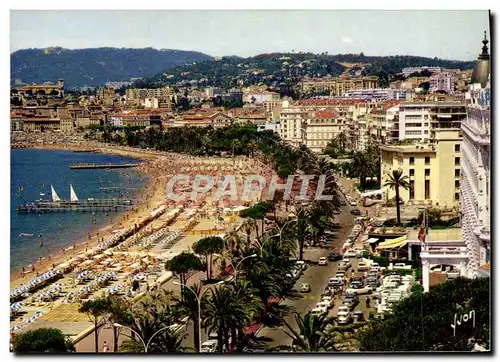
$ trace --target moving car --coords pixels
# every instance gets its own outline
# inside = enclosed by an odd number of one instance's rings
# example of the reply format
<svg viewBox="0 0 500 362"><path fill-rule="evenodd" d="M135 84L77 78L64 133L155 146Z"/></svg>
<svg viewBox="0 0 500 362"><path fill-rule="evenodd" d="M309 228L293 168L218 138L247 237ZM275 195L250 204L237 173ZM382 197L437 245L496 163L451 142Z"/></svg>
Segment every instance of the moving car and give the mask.
<svg viewBox="0 0 500 362"><path fill-rule="evenodd" d="M337 261L342 259L342 255L339 253L331 252L333 253L329 253L327 259L330 261Z"/></svg>
<svg viewBox="0 0 500 362"><path fill-rule="evenodd" d="M357 204L355 200L350 200L349 202L350 206L354 206L353 207L357 206Z"/></svg>
<svg viewBox="0 0 500 362"><path fill-rule="evenodd" d="M327 264L327 258L325 257L320 257L318 260L318 265L322 266L326 266Z"/></svg>
<svg viewBox="0 0 500 362"><path fill-rule="evenodd" d="M410 270L412 269L411 265L407 265L403 263L396 263L395 265L394 263L393 269L398 270Z"/></svg>
<svg viewBox="0 0 500 362"><path fill-rule="evenodd" d="M322 301L317 303L316 306L316 308L320 308L325 310L325 313L327 313L327 311L331 306L331 302L327 302L322 300Z"/></svg>
<svg viewBox="0 0 500 362"><path fill-rule="evenodd" d="M358 209L354 209L349 212L353 215L359 216L360 214L361 216L361 211Z"/></svg>
<svg viewBox="0 0 500 362"><path fill-rule="evenodd" d="M371 294L372 292L372 288L369 286L365 286L359 285L356 287L352 286L345 291L348 293L358 295Z"/></svg>
<svg viewBox="0 0 500 362"><path fill-rule="evenodd" d="M345 277L345 273L346 272L342 271L339 270L335 275L336 278L339 278L343 280Z"/></svg>
<svg viewBox="0 0 500 362"><path fill-rule="evenodd" d="M300 292L307 293L311 292L311 287L309 283L302 283L300 287Z"/></svg>

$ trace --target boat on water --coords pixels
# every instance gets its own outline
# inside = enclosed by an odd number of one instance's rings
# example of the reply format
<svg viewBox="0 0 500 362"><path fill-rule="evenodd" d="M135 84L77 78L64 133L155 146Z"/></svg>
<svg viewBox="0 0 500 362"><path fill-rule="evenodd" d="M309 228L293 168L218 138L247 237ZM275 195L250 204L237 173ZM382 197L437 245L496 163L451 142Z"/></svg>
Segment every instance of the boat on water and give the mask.
<svg viewBox="0 0 500 362"><path fill-rule="evenodd" d="M21 233L20 232L19 237L32 237L35 235L33 234L25 233Z"/></svg>

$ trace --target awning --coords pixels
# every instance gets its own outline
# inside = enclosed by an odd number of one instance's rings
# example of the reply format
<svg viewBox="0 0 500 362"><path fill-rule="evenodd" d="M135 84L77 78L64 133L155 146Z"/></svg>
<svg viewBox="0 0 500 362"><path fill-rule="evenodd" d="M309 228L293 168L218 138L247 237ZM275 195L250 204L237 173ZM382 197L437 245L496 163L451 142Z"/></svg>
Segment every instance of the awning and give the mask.
<svg viewBox="0 0 500 362"><path fill-rule="evenodd" d="M381 243L377 246L377 249L386 249L399 248L407 244L408 243L407 236L408 235L405 235L398 238L392 239L389 240Z"/></svg>
<svg viewBox="0 0 500 362"><path fill-rule="evenodd" d="M365 243L373 244L374 243L379 241L379 238L370 238L366 240Z"/></svg>

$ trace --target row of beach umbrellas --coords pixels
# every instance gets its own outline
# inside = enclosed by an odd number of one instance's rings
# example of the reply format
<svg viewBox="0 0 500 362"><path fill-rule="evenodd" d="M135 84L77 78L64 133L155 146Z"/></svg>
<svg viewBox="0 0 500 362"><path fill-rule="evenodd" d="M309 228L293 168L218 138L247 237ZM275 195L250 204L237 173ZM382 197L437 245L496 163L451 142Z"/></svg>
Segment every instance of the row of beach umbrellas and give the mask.
<svg viewBox="0 0 500 362"><path fill-rule="evenodd" d="M57 277L61 274L61 270L49 270L49 271L35 278L29 282L15 289L10 292L10 297L13 298L17 297L21 295L29 292L40 285L49 281Z"/></svg>

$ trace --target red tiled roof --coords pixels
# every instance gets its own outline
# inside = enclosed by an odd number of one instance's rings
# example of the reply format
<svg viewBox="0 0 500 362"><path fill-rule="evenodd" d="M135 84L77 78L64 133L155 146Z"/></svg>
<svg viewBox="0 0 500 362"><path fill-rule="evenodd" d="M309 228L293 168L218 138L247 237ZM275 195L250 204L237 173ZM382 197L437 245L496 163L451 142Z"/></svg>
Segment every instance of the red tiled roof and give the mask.
<svg viewBox="0 0 500 362"><path fill-rule="evenodd" d="M362 104L366 103L366 101L362 99L343 99L339 100L327 99L306 99L304 100L299 100L294 102L293 104L296 105L345 105Z"/></svg>
<svg viewBox="0 0 500 362"><path fill-rule="evenodd" d="M386 101L383 105L383 111L385 112L389 109L395 106L400 104L402 102L398 100L388 100L390 101Z"/></svg>
<svg viewBox="0 0 500 362"><path fill-rule="evenodd" d="M330 119L335 117L335 113L330 111L325 110L321 110L314 113L313 112L313 117L320 119Z"/></svg>

